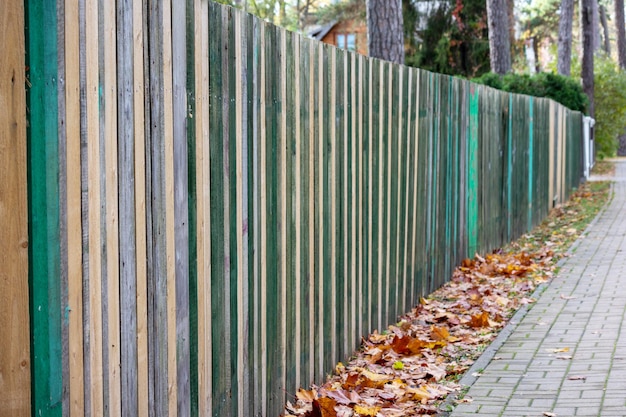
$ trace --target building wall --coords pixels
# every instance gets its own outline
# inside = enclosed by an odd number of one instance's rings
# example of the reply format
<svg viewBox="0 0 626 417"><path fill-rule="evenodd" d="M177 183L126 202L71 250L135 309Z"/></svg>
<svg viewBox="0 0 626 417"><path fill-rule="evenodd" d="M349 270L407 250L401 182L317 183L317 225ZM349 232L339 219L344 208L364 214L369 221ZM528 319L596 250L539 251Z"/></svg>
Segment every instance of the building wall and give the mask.
<svg viewBox="0 0 626 417"><path fill-rule="evenodd" d="M337 35L346 34L356 34L356 52L366 56L368 55L367 36L367 28L364 22L353 20L340 22L334 26L330 32L322 39L322 42L336 46L337 46Z"/></svg>

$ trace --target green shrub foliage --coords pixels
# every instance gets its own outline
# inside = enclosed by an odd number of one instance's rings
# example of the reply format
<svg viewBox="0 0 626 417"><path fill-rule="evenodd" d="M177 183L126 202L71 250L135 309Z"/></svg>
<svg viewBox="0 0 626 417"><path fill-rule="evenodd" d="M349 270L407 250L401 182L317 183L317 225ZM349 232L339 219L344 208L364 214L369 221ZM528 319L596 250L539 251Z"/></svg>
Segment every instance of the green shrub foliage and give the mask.
<svg viewBox="0 0 626 417"><path fill-rule="evenodd" d="M487 73L480 77L472 80L472 81L505 91L539 97L546 97L554 100L573 110L585 112L588 101L579 82L573 78L551 73L539 73L532 76L525 74L516 74L510 73L503 76L492 73Z"/></svg>

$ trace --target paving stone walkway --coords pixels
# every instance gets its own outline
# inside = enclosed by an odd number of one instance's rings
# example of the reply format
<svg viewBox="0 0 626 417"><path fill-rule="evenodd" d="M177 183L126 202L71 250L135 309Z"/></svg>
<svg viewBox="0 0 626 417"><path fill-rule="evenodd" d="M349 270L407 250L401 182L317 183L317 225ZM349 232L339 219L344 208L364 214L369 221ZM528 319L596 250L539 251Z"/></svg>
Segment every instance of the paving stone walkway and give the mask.
<svg viewBox="0 0 626 417"><path fill-rule="evenodd" d="M487 350L482 360L484 368L475 380L471 386L466 395L472 402L459 404L449 416L453 417L476 416L604 416L626 416L626 326L624 322L626 310L626 160L617 161L612 200L573 248L573 254L562 263L560 272L543 290L536 302L522 318L513 317L510 334L499 337L501 346ZM475 374L478 370L474 367L471 372Z"/></svg>

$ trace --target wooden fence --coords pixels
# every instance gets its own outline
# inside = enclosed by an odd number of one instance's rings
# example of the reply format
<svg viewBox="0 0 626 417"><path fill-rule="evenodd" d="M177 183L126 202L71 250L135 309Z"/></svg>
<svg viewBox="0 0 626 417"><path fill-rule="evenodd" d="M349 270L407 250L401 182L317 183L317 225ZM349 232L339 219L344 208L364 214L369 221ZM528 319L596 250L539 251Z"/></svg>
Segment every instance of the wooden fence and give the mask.
<svg viewBox="0 0 626 417"><path fill-rule="evenodd" d="M319 381L358 346L360 337L389 323L450 277L453 268L465 257L495 248L527 231L544 218L554 203L564 201L582 177L581 115L547 100L503 93L459 79L395 65L346 52L292 34L236 10L204 0L188 0L173 7L170 1L27 1L29 140L30 303L33 415L54 416L277 416L297 387Z"/></svg>

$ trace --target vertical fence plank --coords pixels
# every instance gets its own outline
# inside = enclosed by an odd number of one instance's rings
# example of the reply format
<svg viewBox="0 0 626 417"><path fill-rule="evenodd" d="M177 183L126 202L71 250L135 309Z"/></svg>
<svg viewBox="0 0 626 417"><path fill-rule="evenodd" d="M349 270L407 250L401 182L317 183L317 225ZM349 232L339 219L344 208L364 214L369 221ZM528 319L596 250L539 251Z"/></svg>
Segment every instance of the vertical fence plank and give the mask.
<svg viewBox="0 0 626 417"><path fill-rule="evenodd" d="M137 352L138 315L137 296L139 289L137 285L137 268L136 247L137 241L135 195L135 190L131 185L142 180L135 177L135 126L136 120L133 96L135 78L134 67L136 63L133 52L134 24L132 3L126 1L117 5L117 38L119 39L117 51L117 62L118 128L116 133L119 138L119 153L111 151L111 157L107 159L107 163L111 163L110 159L119 158L119 227L120 259L110 261L120 264L119 277L108 274L110 311L109 318L109 340L113 346L117 346L121 340L122 353L110 349L109 355L110 367L121 365L121 394L119 377L111 381L112 410L114 414L123 412L125 416L137 415L139 402L137 366L138 361ZM112 185L117 182L117 178L107 181L107 194L111 201L115 201L113 197L118 194L118 189ZM105 62L115 64L115 56L106 55ZM120 318L120 311L113 309L116 303L124 314ZM115 29L115 19L112 23L111 32ZM107 233L107 238L118 238ZM115 82L115 78L111 77L111 82ZM108 106L116 104L107 102ZM107 89L115 87L107 85ZM121 395L121 400L116 397Z"/></svg>
<svg viewBox="0 0 626 417"><path fill-rule="evenodd" d="M85 328L88 329L87 354L89 362L89 377L87 386L89 402L89 407L86 411L86 415L95 416L103 414L103 349L102 330L103 326L102 307L102 251L101 208L103 203L101 188L101 174L103 170L101 157L99 115L99 69L98 56L100 45L98 33L99 9L95 0L85 0L85 44L90 46L85 46L85 72L86 94L84 104L85 120L83 141L87 143L87 185L88 191L87 196L88 218L87 239L89 248L87 262L88 307L85 316Z"/></svg>
<svg viewBox="0 0 626 417"><path fill-rule="evenodd" d="M68 395L69 409L66 413L79 415L85 413L83 337L83 287L82 250L71 250L69 249L82 247L81 175L66 175L65 221L66 225L67 265L67 306L69 312L67 344L68 354ZM80 94L81 84L79 50L79 8L77 2L66 0L62 25L65 40L63 58L65 73L65 128L63 132L66 144L65 157L65 169L67 173L82 173L81 162Z"/></svg>
<svg viewBox="0 0 626 417"><path fill-rule="evenodd" d="M211 241L211 152L209 136L210 123L209 118L210 93L209 86L209 3L199 0L194 0L194 13L195 43L194 47L195 129L195 159L196 209L197 303L197 367L198 415L212 416L212 344L212 332Z"/></svg>
<svg viewBox="0 0 626 417"><path fill-rule="evenodd" d="M133 55L134 156L135 179L134 183L136 248L137 326L137 417L148 417L149 413L148 404L145 399L149 398L148 359L148 294L147 257L148 259L146 208L146 149L145 106L144 99L145 89L144 50L145 44L144 40L145 34L143 27L144 7L137 2L133 2L132 9Z"/></svg>
<svg viewBox="0 0 626 417"><path fill-rule="evenodd" d="M0 48L4 51L0 59L0 95L4 104L0 117L0 135L3 143L0 152L0 194L2 198L0 205L0 215L3 220L3 226L0 235L0 260L3 269L0 281L0 315L4 322L0 331L3 346L0 358L0 415L14 416L31 414L30 373L29 323L28 308L29 302L28 285L28 211L27 196L26 107L24 65L25 42L23 29L24 21L23 3L18 1L6 1L0 4Z"/></svg>
<svg viewBox="0 0 626 417"><path fill-rule="evenodd" d="M30 110L30 116L27 133L28 139L29 187L28 193L29 255L30 316L31 324L31 372L38 377L33 379L31 388L32 412L56 416L61 416L62 388L62 349L59 265L60 261L58 232L59 218L58 185L55 180L58 174L58 148L57 125L58 121L57 74L56 60L57 54L57 43L56 6L54 2L28 4L26 12L26 26L28 30L28 62L30 88L27 92L27 104Z"/></svg>

